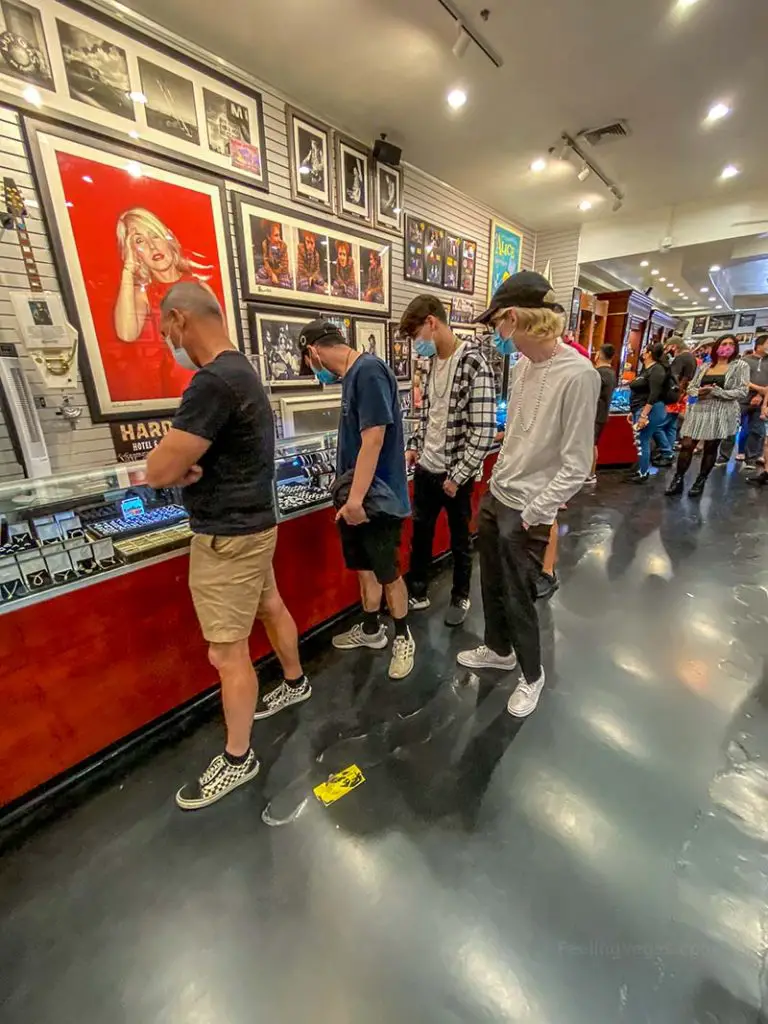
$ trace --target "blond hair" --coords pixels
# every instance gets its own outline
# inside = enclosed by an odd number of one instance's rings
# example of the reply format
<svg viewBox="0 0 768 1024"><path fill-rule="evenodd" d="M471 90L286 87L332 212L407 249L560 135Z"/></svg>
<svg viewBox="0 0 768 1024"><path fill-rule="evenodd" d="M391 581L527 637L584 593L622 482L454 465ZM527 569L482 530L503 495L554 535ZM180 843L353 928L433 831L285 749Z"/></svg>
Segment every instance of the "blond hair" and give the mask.
<svg viewBox="0 0 768 1024"><path fill-rule="evenodd" d="M544 340L554 337L560 337L565 329L565 315L548 308L529 308L509 307L501 310L497 321L508 317L511 313L515 313L519 330L539 340Z"/></svg>
<svg viewBox="0 0 768 1024"><path fill-rule="evenodd" d="M166 239L173 255L175 265L180 273L192 273L200 282L207 282L211 275L203 272L212 270L212 266L198 263L184 256L179 241L170 229L152 212L144 208L136 207L125 211L118 217L116 234L121 258L125 259L126 251L129 244L130 234L129 220L136 222L142 230L153 233ZM152 275L148 268L140 264L137 270L137 276L145 283L149 283Z"/></svg>

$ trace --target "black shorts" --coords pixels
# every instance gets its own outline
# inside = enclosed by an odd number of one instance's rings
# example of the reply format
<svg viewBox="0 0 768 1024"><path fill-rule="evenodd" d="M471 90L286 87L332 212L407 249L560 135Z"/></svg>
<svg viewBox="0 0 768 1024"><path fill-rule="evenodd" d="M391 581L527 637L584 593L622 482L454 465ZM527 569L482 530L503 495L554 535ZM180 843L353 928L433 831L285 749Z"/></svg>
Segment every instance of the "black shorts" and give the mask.
<svg viewBox="0 0 768 1024"><path fill-rule="evenodd" d="M371 571L381 585L391 584L400 577L399 552L403 519L386 516L382 516L357 526L350 526L343 519L338 522L345 564L348 569L356 571Z"/></svg>

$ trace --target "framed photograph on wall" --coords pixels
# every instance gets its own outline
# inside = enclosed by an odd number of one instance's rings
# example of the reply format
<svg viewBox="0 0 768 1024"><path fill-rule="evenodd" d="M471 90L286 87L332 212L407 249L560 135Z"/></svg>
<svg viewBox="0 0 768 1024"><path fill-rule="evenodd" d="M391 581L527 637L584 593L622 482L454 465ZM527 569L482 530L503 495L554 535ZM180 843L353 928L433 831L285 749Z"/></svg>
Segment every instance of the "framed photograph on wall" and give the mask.
<svg viewBox="0 0 768 1024"><path fill-rule="evenodd" d="M330 127L287 105L286 118L288 137L290 185L292 198L296 201L333 211L333 204L331 169L331 131Z"/></svg>
<svg viewBox="0 0 768 1024"><path fill-rule="evenodd" d="M466 342L472 345L476 345L477 341L477 338L475 329L470 327L462 327L464 328L454 330L453 333L455 338L461 343Z"/></svg>
<svg viewBox="0 0 768 1024"><path fill-rule="evenodd" d="M707 322L707 315L693 317L692 323L692 334L695 335L705 334Z"/></svg>
<svg viewBox="0 0 768 1024"><path fill-rule="evenodd" d="M476 264L477 254L477 242L466 239L462 239L461 252L461 260L459 280L459 290L464 293L473 294L475 287Z"/></svg>
<svg viewBox="0 0 768 1024"><path fill-rule="evenodd" d="M460 260L462 239L458 236L446 232L444 247L444 257L443 288L447 290L458 291L459 287Z"/></svg>
<svg viewBox="0 0 768 1024"><path fill-rule="evenodd" d="M338 328L348 344L354 349L356 346L356 339L355 322L352 317L341 314L335 314L327 315L323 314L322 318Z"/></svg>
<svg viewBox="0 0 768 1024"><path fill-rule="evenodd" d="M225 189L222 180L157 158L137 160L134 150L25 117L23 124L60 272L68 315L82 338L81 369L93 422L171 414L192 375L175 362L160 332L160 303L171 286L178 281L197 281L215 296L223 309L231 339L241 345L239 313L234 299L235 289Z"/></svg>
<svg viewBox="0 0 768 1024"><path fill-rule="evenodd" d="M473 300L461 297L456 297L451 299L449 319L451 324L473 324L476 315L475 306Z"/></svg>
<svg viewBox="0 0 768 1024"><path fill-rule="evenodd" d="M405 216L405 242L404 275L405 279L417 282L424 282L426 273L424 244L425 245L426 222L410 215Z"/></svg>
<svg viewBox="0 0 768 1024"><path fill-rule="evenodd" d="M445 241L445 229L427 223L425 234L425 283L439 288L443 286L443 279L445 255L444 251Z"/></svg>
<svg viewBox="0 0 768 1024"><path fill-rule="evenodd" d="M285 209L241 193L232 192L233 198L241 284L244 298L255 301L268 301L356 313L383 315L389 314L391 286L391 248L389 243L336 223L321 220L299 211Z"/></svg>
<svg viewBox="0 0 768 1024"><path fill-rule="evenodd" d="M315 375L302 369L301 358L300 334L305 325L318 317L318 312L271 306L249 305L248 312L251 347L258 360L262 382L267 386L278 388L287 387L320 388L319 383Z"/></svg>
<svg viewBox="0 0 768 1024"><path fill-rule="evenodd" d="M68 127L92 131L97 123L99 133L143 151L158 154L198 167L206 165L231 178L266 191L268 184L261 94L187 56L176 58L144 33L104 14L91 16L82 5L48 0L43 4L21 0L0 0L0 81L8 79L17 93L19 80L39 88L46 114L64 115ZM32 102L21 96L18 103L33 117L37 116Z"/></svg>
<svg viewBox="0 0 768 1024"><path fill-rule="evenodd" d="M739 313L738 326L741 327L754 327L756 323L757 313Z"/></svg>
<svg viewBox="0 0 768 1024"><path fill-rule="evenodd" d="M371 186L371 151L358 142L336 133L336 161L338 212L339 216L345 219L371 225L373 220L373 200Z"/></svg>
<svg viewBox="0 0 768 1024"><path fill-rule="evenodd" d="M400 233L402 229L402 169L376 161L374 172L374 202L375 226Z"/></svg>
<svg viewBox="0 0 768 1024"><path fill-rule="evenodd" d="M735 314L724 314L720 315L710 315L708 321L708 331L712 332L721 331L728 331L733 330L735 322Z"/></svg>
<svg viewBox="0 0 768 1024"><path fill-rule="evenodd" d="M389 362L397 380L407 382L411 381L412 362L411 339L404 337L400 334L396 323L390 321L389 330L390 335L389 356Z"/></svg>
<svg viewBox="0 0 768 1024"><path fill-rule="evenodd" d="M518 272L520 268L522 247L522 235L511 227L496 220L492 220L490 230L489 266L488 285L488 304L493 294L506 278Z"/></svg>
<svg viewBox="0 0 768 1024"><path fill-rule="evenodd" d="M387 326L384 321L379 321L356 319L355 326L356 346L359 351L375 355L384 361L388 362Z"/></svg>

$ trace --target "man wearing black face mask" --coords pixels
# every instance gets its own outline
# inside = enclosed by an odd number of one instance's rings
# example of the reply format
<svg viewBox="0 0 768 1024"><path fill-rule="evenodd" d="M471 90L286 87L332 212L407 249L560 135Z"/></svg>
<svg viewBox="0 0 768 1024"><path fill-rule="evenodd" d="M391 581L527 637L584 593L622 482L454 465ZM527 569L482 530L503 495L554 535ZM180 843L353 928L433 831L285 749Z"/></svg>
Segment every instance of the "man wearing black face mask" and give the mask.
<svg viewBox="0 0 768 1024"><path fill-rule="evenodd" d="M212 294L196 282L181 282L170 288L161 304L161 330L178 363L197 370L186 390L170 430L147 459L147 482L154 487L182 486L193 535L190 556L190 588L202 632L209 645L209 660L220 674L227 735L224 752L215 756L198 780L181 788L176 797L179 807L194 811L218 800L256 775L260 767L251 745L252 722L307 699L312 691L299 663L297 628L277 589L272 565L277 532L273 503L274 429L269 401L251 364L230 342L218 302ZM261 694L249 651L249 639L256 616L261 619L285 673L281 684Z"/></svg>

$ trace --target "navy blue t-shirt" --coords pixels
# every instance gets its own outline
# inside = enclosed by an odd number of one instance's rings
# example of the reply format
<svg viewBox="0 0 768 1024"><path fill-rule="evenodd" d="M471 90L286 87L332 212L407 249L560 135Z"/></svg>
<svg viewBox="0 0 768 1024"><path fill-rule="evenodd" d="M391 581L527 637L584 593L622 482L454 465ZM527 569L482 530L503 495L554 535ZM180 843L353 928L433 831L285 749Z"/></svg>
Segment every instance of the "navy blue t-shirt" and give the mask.
<svg viewBox="0 0 768 1024"><path fill-rule="evenodd" d="M391 369L378 357L366 353L357 358L343 379L337 450L337 471L340 475L354 468L362 444L361 431L377 426L386 427L383 446L380 452L375 475L389 486L397 498L402 518L410 514L410 506L407 485L404 450L404 438L396 378Z"/></svg>

